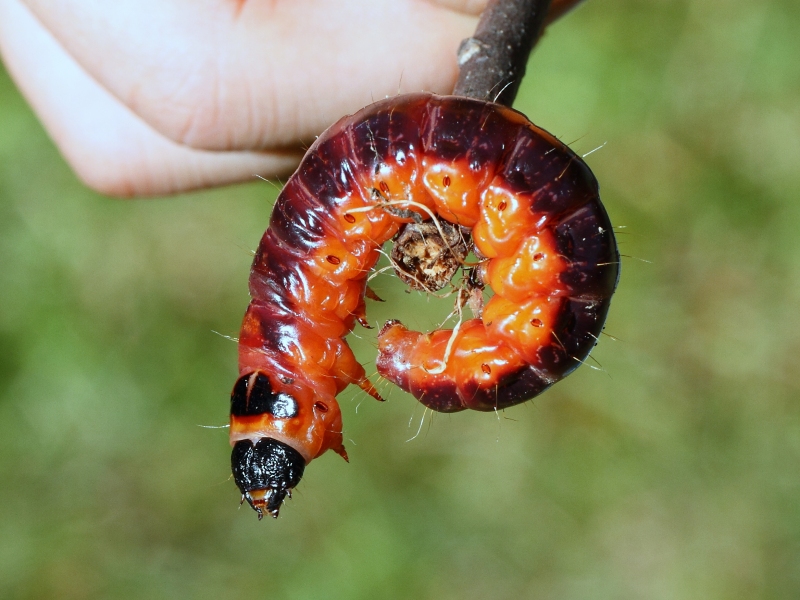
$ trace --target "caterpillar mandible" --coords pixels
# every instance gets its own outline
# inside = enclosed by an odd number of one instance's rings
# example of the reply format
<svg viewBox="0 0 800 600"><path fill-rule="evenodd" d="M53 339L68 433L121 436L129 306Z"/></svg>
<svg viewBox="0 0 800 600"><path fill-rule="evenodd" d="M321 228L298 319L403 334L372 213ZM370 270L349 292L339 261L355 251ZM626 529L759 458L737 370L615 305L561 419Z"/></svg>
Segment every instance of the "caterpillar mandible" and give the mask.
<svg viewBox="0 0 800 600"><path fill-rule="evenodd" d="M391 320L379 333L378 372L435 411L497 410L527 401L567 375L585 360L601 332L618 277L619 256L611 224L598 195L598 182L582 159L552 135L532 124L523 114L503 106L460 97L414 94L383 100L337 122L316 140L279 196L253 261L249 283L251 297L239 338L239 378L232 392L230 431L233 475L244 499L259 513L277 517L280 505L299 481L307 463L330 449L348 459L342 440L342 416L335 396L351 383L381 400L344 338L358 321L365 325L366 278L379 257L379 248L410 224L434 225L447 248L455 244L452 231L468 242L481 262L471 272L475 287L490 286L494 293L479 317L465 321L454 329L422 334Z"/></svg>

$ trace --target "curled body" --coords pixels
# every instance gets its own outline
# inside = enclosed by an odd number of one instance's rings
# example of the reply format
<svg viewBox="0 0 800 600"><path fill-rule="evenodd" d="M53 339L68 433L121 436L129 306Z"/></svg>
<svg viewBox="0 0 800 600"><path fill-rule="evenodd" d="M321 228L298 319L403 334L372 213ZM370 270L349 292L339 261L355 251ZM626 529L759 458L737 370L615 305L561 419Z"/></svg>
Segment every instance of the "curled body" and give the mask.
<svg viewBox="0 0 800 600"><path fill-rule="evenodd" d="M619 274L619 257L611 225L599 197L597 182L585 162L564 144L511 108L464 98L414 94L381 101L337 122L316 140L280 194L254 259L249 284L251 297L239 338L239 378L232 394L230 435L234 476L244 498L259 512L276 516L284 498L298 482L305 464L330 449L346 458L337 394L352 383L380 399L344 338L358 321L366 325L367 276L379 258L379 248L411 222L459 226L479 260L472 278L494 291L479 317L464 321L455 329L424 333L412 331L393 320L379 331L378 372L435 411L498 410L529 400L571 372L585 360L600 335Z"/></svg>

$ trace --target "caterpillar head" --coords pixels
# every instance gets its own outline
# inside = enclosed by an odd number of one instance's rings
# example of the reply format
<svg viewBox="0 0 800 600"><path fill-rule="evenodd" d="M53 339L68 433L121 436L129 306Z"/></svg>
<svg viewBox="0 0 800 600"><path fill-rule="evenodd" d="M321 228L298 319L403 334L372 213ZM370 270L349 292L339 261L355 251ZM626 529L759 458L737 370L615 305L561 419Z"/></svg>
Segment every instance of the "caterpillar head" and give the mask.
<svg viewBox="0 0 800 600"><path fill-rule="evenodd" d="M347 455L342 442L340 410L335 398L323 395L319 389L311 387L302 377L293 378L272 375L259 370L241 375L231 394L230 435L232 447L232 472L243 497L262 518L264 511L276 518L283 500L298 483L308 462L331 449L346 459Z"/></svg>
<svg viewBox="0 0 800 600"><path fill-rule="evenodd" d="M299 482L304 470L306 461L298 450L286 443L293 436L287 434L286 427L299 416L299 404L291 394L274 390L269 379L264 373L258 371L239 377L231 396L231 414L232 424L242 424L249 432L247 438L234 440L231 462L234 479L242 494L242 501L246 500L262 519L264 511L276 518L285 498Z"/></svg>
<svg viewBox="0 0 800 600"><path fill-rule="evenodd" d="M286 444L274 439L265 437L254 443L250 440L240 440L234 445L231 460L234 479L242 494L242 499L247 501L257 513L260 521L265 511L277 519L282 503L288 494L291 498L291 490L300 482L306 463L302 456L295 450Z"/></svg>

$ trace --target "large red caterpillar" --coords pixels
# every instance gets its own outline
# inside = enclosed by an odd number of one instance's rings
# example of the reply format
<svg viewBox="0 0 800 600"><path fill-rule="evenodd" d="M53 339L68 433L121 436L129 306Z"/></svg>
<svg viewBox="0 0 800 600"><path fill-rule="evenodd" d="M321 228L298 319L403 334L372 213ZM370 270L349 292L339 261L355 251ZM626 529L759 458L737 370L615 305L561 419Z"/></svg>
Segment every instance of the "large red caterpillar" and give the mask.
<svg viewBox="0 0 800 600"><path fill-rule="evenodd" d="M342 421L336 395L351 383L381 399L344 339L358 321L365 323L366 280L379 255L379 248L409 222L451 223L471 230L473 248L481 263L472 272L478 286L490 285L494 293L480 317L462 322L458 328L425 334L409 330L396 321L387 323L379 334L378 372L435 411L497 410L529 400L568 374L585 360L600 334L618 276L618 252L609 219L599 198L597 182L586 164L568 147L511 108L464 98L414 94L378 102L336 123L317 139L279 196L253 262L249 284L251 298L239 339L239 378L232 392L230 434L234 478L244 497L261 517L265 510L276 517L283 500L297 484L307 463L330 449L347 458L342 441Z"/></svg>

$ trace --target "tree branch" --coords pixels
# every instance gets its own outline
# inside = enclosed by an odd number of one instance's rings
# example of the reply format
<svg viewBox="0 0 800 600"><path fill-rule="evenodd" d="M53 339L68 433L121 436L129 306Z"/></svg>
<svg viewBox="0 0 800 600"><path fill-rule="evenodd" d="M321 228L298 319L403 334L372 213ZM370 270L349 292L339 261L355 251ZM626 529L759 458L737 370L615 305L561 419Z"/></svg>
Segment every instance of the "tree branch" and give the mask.
<svg viewBox="0 0 800 600"><path fill-rule="evenodd" d="M490 0L482 15L473 37L463 40L458 51L460 74L453 94L486 101L493 101L508 106L512 104L522 79L530 52L540 36L545 26L567 12L583 0L511 0Z"/></svg>

